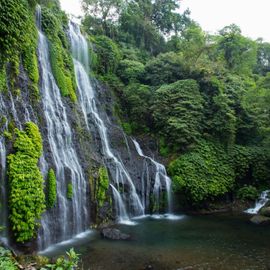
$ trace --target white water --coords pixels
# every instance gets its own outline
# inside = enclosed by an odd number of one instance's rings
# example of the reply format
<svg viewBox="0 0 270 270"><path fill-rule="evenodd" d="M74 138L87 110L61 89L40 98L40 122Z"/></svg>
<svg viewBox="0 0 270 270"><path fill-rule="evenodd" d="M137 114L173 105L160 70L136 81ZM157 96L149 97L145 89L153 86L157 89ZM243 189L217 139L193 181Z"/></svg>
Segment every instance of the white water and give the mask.
<svg viewBox="0 0 270 270"><path fill-rule="evenodd" d="M39 59L41 80L40 85L43 109L46 122L47 133L47 137L49 144L55 170L57 182L57 203L55 209L48 211L43 215L38 240L39 250L43 249L57 242L72 238L73 236L86 230L89 224L89 214L87 208L88 203L87 198L87 184L73 141L73 136L71 128L69 124L65 107L62 101L60 92L52 73L50 64L48 42L43 33L39 29L38 55ZM68 183L72 183L73 191L72 201L67 199L67 189ZM41 18L40 14L36 17Z"/></svg>
<svg viewBox="0 0 270 270"><path fill-rule="evenodd" d="M124 207L124 203L121 196L119 191L111 184L110 185L112 189L115 202L118 219L117 221L120 223L129 221L129 217L126 211L126 208Z"/></svg>
<svg viewBox="0 0 270 270"><path fill-rule="evenodd" d="M38 254L42 255L47 256L51 253L53 254L55 250L56 250L60 247L67 246L71 246L77 243L77 242L81 244L81 240L84 239L87 241L88 241L89 237L94 234L94 231L90 230L87 230L74 236L71 239L60 242L56 244L50 246L44 250L40 251Z"/></svg>
<svg viewBox="0 0 270 270"><path fill-rule="evenodd" d="M261 193L259 198L256 202L254 207L252 208L250 208L244 211L245 213L252 214L257 214L261 208L265 206L268 201L270 200L269 196L270 192L270 190L266 190Z"/></svg>
<svg viewBox="0 0 270 270"><path fill-rule="evenodd" d="M129 220L130 216L128 214L133 213L133 215L144 215L145 209L137 192L134 184L128 172L120 159L115 156L111 148L107 133L107 128L97 108L97 99L95 95L94 89L90 80L88 72L89 66L88 53L89 51L87 42L85 38L81 33L78 25L70 22L69 27L70 36L73 58L78 89L79 99L87 127L89 128L89 122L94 121L99 133L101 139L103 155L107 158L106 159L114 169L112 173L114 173L113 178L115 183L111 184L113 194L118 220ZM120 188L124 188L128 195L124 196L120 191ZM129 206L130 211L126 211Z"/></svg>
<svg viewBox="0 0 270 270"><path fill-rule="evenodd" d="M6 172L6 153L5 140L2 136L0 139L0 159L1 169L1 173L0 178L1 176L0 183L0 204L1 202L0 209L1 209L0 214L0 226L2 227L3 231L0 232L0 239L3 243L8 244L8 240L7 225L8 224L7 219L7 206L6 208L7 202L7 197L5 180Z"/></svg>
<svg viewBox="0 0 270 270"><path fill-rule="evenodd" d="M133 138L133 142L138 153L141 157L143 157L151 162L155 167L155 181L153 190L153 194L154 194L157 206L159 206L160 202L160 196L162 193L163 189L163 185L164 185L167 193L167 195L168 213L172 213L172 200L171 179L167 176L167 172L166 171L165 166L159 163L150 157L145 155L144 154L138 142L134 139ZM149 174L147 170L145 174ZM148 166L146 166L146 167L148 171Z"/></svg>

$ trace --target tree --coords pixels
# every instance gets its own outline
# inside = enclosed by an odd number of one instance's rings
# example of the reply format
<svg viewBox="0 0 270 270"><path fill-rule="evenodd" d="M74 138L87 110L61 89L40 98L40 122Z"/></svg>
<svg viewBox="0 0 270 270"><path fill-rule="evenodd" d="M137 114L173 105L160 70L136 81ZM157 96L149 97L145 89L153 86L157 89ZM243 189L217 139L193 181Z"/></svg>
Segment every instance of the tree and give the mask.
<svg viewBox="0 0 270 270"><path fill-rule="evenodd" d="M118 65L121 58L121 54L117 44L111 39L108 37L103 35L101 36L97 36L92 40L94 45L95 45L95 51L97 55L97 63L96 70L99 74L104 75L104 74L116 72L117 68Z"/></svg>
<svg viewBox="0 0 270 270"><path fill-rule="evenodd" d="M181 15L175 11L179 8L179 6L178 1L172 0L155 0L153 4L152 13L152 19L155 24L159 30L166 34L171 33L169 32L174 31L176 33L180 30L179 28L180 24L179 23L181 20Z"/></svg>
<svg viewBox="0 0 270 270"><path fill-rule="evenodd" d="M129 43L132 42L139 48L144 49L148 51L152 54L156 55L162 51L164 47L165 43L164 37L160 33L155 25L152 20L152 14L153 6L150 0L142 1L144 0L138 0L136 1L130 1L122 13L119 20L120 26L120 32L126 34L125 42Z"/></svg>
<svg viewBox="0 0 270 270"><path fill-rule="evenodd" d="M151 112L149 109L151 105L152 96L152 92L149 86L137 83L130 83L124 90L122 99L126 114L129 118L131 123L131 127L133 132L143 132L141 131L147 132L153 121L152 118Z"/></svg>
<svg viewBox="0 0 270 270"><path fill-rule="evenodd" d="M105 33L109 33L109 29L108 26L109 22L112 22L118 19L119 14L121 13L121 9L123 6L123 0L82 0L82 4L84 12L89 15L96 20L100 21L101 24Z"/></svg>
<svg viewBox="0 0 270 270"><path fill-rule="evenodd" d="M257 52L257 64L255 68L255 72L261 75L265 76L267 72L270 72L270 43L264 42L260 39L257 42L258 47Z"/></svg>
<svg viewBox="0 0 270 270"><path fill-rule="evenodd" d="M241 31L239 27L234 24L224 27L220 32L220 37L218 43L218 49L222 54L227 64L227 68L233 72L240 74L250 74L254 68L256 64L257 54L256 42L252 41L252 40L241 35Z"/></svg>
<svg viewBox="0 0 270 270"><path fill-rule="evenodd" d="M193 80L181 80L171 84L163 86L156 91L154 99L154 104L152 108L153 112L154 122L159 134L166 139L167 144L173 147L175 150L184 149L198 141L202 127L203 111L203 99L200 94L198 84Z"/></svg>
<svg viewBox="0 0 270 270"><path fill-rule="evenodd" d="M123 59L125 60L120 61L119 66L117 72L119 75L119 76L124 83L133 82L137 82L141 80L142 80L144 73L144 65L140 62L133 60Z"/></svg>
<svg viewBox="0 0 270 270"><path fill-rule="evenodd" d="M189 72L186 66L182 55L177 53L171 52L167 52L169 53L160 54L155 58L149 61L145 66L145 79L148 84L155 86L160 86L163 84L169 84L174 82L178 80L184 79L188 77Z"/></svg>

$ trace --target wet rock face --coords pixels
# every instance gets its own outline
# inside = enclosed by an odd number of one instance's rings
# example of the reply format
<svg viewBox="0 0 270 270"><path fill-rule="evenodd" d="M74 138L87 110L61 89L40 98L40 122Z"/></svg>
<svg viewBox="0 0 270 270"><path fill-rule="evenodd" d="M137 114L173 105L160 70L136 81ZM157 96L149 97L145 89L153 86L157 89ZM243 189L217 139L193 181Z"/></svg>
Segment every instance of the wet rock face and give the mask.
<svg viewBox="0 0 270 270"><path fill-rule="evenodd" d="M130 235L123 233L119 230L114 228L103 228L101 231L101 236L106 239L115 240L128 240L132 237Z"/></svg>
<svg viewBox="0 0 270 270"><path fill-rule="evenodd" d="M94 188L97 184L98 178L94 176L98 173L98 168L105 165L108 169L109 177L111 182L115 182L115 167L112 161L107 159L103 152L102 142L95 123L90 121L88 131L79 103L73 103L67 98L62 97L61 99L65 108L69 125L72 131L72 139L78 158L81 167L87 183L87 202L86 209L90 212L89 219L84 223L96 222L100 223L112 219L115 215L112 206L113 200L106 201L100 210L97 211L98 203L95 199ZM148 165L148 172L152 181L149 185L149 190L146 192L147 186L142 186L144 174L145 162L144 158L139 156L133 143L130 137L126 136L119 125L116 117L113 112L114 104L111 91L107 88L93 80L93 84L97 97L97 107L101 117L107 127L109 142L113 153L120 161L125 166L140 197L145 197L145 204L146 212L149 212L150 206L150 194L154 181L154 166L150 162ZM35 122L39 127L43 141L43 159L41 159L39 164L45 179L45 192L46 190L46 177L48 169L57 169L48 137L48 128L42 103L42 92L40 92L40 99L33 100L31 93L31 89L28 89L28 78L21 65L20 74L16 87L21 90L18 94L9 92L2 95L0 112L7 120L7 122L18 128L22 128L27 121ZM51 235L53 243L59 241L58 237L61 225L58 221L61 216L61 209L57 207L47 211L47 215L53 232ZM104 238L124 240L130 237L115 229L111 229L104 232ZM11 244L19 250L33 251L37 249L37 244L35 239L23 246L16 245L12 239ZM148 148L146 152L149 156L153 156L151 153L156 150L155 142L146 139L143 144L143 149ZM70 168L64 167L64 174L67 181L71 178L71 172ZM7 155L12 151L12 142L6 141ZM123 192L126 192L123 197L127 197L128 202L128 187L122 185ZM127 204L127 211L132 214L133 206ZM72 228L72 217L70 216L67 221ZM72 210L71 200L68 204L69 209ZM107 195L111 196L111 191L109 190ZM2 173L2 168L0 168L0 173ZM63 182L60 178L59 183Z"/></svg>

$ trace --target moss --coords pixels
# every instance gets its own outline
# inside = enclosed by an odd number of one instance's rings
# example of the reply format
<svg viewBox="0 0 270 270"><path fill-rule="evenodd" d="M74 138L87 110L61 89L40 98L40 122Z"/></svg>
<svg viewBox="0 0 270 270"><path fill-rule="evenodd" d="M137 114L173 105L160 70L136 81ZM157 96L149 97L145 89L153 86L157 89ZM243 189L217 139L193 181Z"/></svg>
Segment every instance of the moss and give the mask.
<svg viewBox="0 0 270 270"><path fill-rule="evenodd" d="M32 81L33 83L37 84L39 80L39 76L38 63L35 47L28 47L28 50L25 51L25 54L23 58L23 62L28 73L29 77Z"/></svg>
<svg viewBox="0 0 270 270"><path fill-rule="evenodd" d="M57 199L57 186L56 177L53 169L50 169L48 173L47 180L47 186L48 184L47 192L47 208L51 208L55 206Z"/></svg>
<svg viewBox="0 0 270 270"><path fill-rule="evenodd" d="M97 196L98 206L101 207L102 207L106 199L106 193L108 189L109 185L109 178L108 173L106 167L102 167L104 166L100 167L98 172L99 172L98 186L97 191Z"/></svg>
<svg viewBox="0 0 270 270"><path fill-rule="evenodd" d="M32 24L31 33L31 45L25 48L24 49L22 55L22 62L24 67L28 74L30 80L28 85L30 92L32 100L38 100L40 97L38 88L39 76L38 62L37 55L37 39L38 41L37 31L35 26L33 22Z"/></svg>
<svg viewBox="0 0 270 270"><path fill-rule="evenodd" d="M8 180L10 189L9 194L10 220L13 233L17 242L25 242L35 237L36 229L39 225L38 220L45 209L45 197L43 189L43 179L40 171L38 167L38 160L42 153L42 140L37 126L31 122L26 123L25 131L15 129L15 141L13 146L16 153L8 155Z"/></svg>
<svg viewBox="0 0 270 270"><path fill-rule="evenodd" d="M49 40L50 59L52 70L54 76L61 93L65 97L69 97L74 103L77 99L75 90L76 86L74 68L72 60L70 54L67 39L64 31L62 27L63 21L64 16L59 16L55 10L56 9L50 10L46 8L42 8L42 29L46 34Z"/></svg>
<svg viewBox="0 0 270 270"><path fill-rule="evenodd" d="M127 135L131 135L132 133L132 127L130 123L126 122L121 122L122 127L124 131Z"/></svg>
<svg viewBox="0 0 270 270"><path fill-rule="evenodd" d="M9 131L4 131L4 135L6 139L11 140L12 140L12 133L8 132Z"/></svg>
<svg viewBox="0 0 270 270"><path fill-rule="evenodd" d="M35 90L33 95L36 100L38 97L36 89L38 86L39 75L38 68L38 64L36 52L37 46L37 31L35 25L35 18L32 6L29 8L29 3L25 0L10 0L1 3L0 10L0 49L1 53L0 60L0 91L6 86L7 78L6 80L5 67L6 63L9 63L9 79L8 79L11 89L15 88L16 79L19 73L19 67L21 60L24 67L28 74L30 80L28 85L31 90Z"/></svg>
<svg viewBox="0 0 270 270"><path fill-rule="evenodd" d="M3 115L0 115L0 130L4 128L7 122L7 118Z"/></svg>
<svg viewBox="0 0 270 270"><path fill-rule="evenodd" d="M4 65L0 70L0 93L2 92L6 92L7 90L7 77L6 68Z"/></svg>
<svg viewBox="0 0 270 270"><path fill-rule="evenodd" d="M15 54L7 60L9 60L9 67L8 80L10 87L11 90L15 90L16 80L19 74L20 58L19 54Z"/></svg>
<svg viewBox="0 0 270 270"><path fill-rule="evenodd" d="M18 88L14 90L14 96L16 97L20 97L21 95L21 90Z"/></svg>
<svg viewBox="0 0 270 270"><path fill-rule="evenodd" d="M73 188L72 183L68 183L67 188L67 197L70 201L72 199L73 195Z"/></svg>
<svg viewBox="0 0 270 270"><path fill-rule="evenodd" d="M23 48L27 47L31 43L29 36L31 33L29 30L29 26L31 22L28 9L28 3L24 0L11 0L7 1L1 1L0 10L0 49L1 53L0 58L0 62L7 62L6 60L13 57L21 52Z"/></svg>

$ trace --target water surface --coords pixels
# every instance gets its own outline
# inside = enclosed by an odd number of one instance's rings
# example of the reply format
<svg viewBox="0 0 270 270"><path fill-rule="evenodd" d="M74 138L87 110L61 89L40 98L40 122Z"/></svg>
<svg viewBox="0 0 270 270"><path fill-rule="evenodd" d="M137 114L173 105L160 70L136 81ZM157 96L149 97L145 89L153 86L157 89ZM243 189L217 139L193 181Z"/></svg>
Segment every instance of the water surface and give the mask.
<svg viewBox="0 0 270 270"><path fill-rule="evenodd" d="M157 216L153 217L147 217L143 219L136 219L136 226L117 225L122 231L131 235L132 239L129 241L113 241L101 239L97 232L93 232L84 240L73 243L75 250L81 254L82 262L84 270L129 270L150 269L163 270L190 269L243 270L270 269L270 227L262 227L251 224L248 220L249 216L236 216L219 215L215 216L184 216L180 219L162 219ZM66 245L53 250L49 255L55 255L70 247Z"/></svg>

